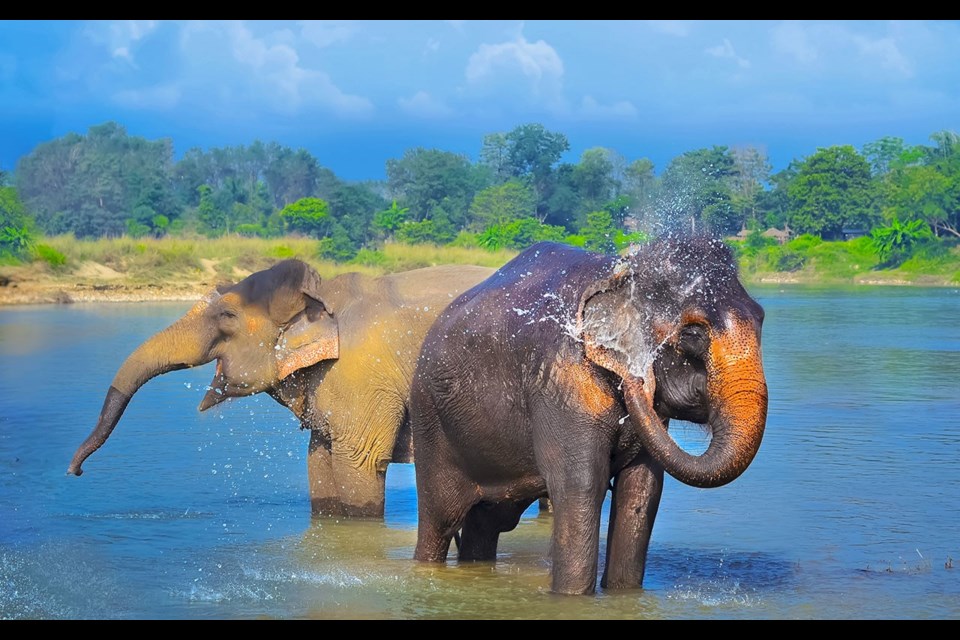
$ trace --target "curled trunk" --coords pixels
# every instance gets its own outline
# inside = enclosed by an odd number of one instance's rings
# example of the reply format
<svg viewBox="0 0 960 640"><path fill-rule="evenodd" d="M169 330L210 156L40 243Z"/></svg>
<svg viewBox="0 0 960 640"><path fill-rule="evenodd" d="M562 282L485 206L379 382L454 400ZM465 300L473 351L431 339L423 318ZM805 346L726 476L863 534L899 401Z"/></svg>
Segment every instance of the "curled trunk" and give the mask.
<svg viewBox="0 0 960 640"><path fill-rule="evenodd" d="M742 474L752 461L760 446L765 427L767 408L767 389L761 362L759 341L753 331L743 328L734 328L713 341L707 361L707 385L710 403L708 423L713 437L707 450L698 456L687 453L670 437L653 408L653 388L640 378L629 377L624 380L624 397L633 422L645 446L670 475L688 485L704 488L718 487L730 482Z"/></svg>

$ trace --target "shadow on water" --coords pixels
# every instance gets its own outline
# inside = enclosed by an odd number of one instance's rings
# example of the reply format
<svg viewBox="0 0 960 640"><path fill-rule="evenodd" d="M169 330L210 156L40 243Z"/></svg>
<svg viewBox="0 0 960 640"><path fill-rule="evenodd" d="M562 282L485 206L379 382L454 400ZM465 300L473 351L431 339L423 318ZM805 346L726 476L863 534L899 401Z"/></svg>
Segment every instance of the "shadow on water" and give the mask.
<svg viewBox="0 0 960 640"><path fill-rule="evenodd" d="M677 601L692 601L706 607L716 607L718 612L728 608L750 607L763 604L766 597L795 589L799 583L799 567L797 563L771 553L743 551L706 551L698 549L651 544L644 587L663 594L667 599Z"/></svg>

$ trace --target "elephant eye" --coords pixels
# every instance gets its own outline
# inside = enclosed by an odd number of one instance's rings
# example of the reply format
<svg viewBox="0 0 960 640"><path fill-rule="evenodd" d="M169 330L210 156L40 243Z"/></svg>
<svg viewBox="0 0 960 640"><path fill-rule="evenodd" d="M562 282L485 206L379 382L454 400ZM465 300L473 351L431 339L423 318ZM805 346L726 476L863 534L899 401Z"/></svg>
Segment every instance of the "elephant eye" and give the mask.
<svg viewBox="0 0 960 640"><path fill-rule="evenodd" d="M238 316L235 311L228 309L222 309L219 314L219 324L221 331L228 334L233 333L236 329L238 325Z"/></svg>
<svg viewBox="0 0 960 640"><path fill-rule="evenodd" d="M683 327L680 332L678 343L679 348L689 355L696 356L702 356L706 351L709 344L709 339L706 327L700 324L690 324Z"/></svg>

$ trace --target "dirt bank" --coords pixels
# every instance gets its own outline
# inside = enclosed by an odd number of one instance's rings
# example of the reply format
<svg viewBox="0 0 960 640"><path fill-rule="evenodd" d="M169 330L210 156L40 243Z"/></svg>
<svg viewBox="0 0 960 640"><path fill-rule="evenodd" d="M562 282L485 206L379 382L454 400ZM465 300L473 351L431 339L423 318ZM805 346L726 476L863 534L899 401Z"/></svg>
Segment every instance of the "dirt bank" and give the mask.
<svg viewBox="0 0 960 640"><path fill-rule="evenodd" d="M69 274L56 274L42 266L28 265L0 267L0 306L30 304L89 302L118 302L141 301L197 300L213 287L218 281L213 273L204 273L198 278L185 274L159 282L139 282L104 265L93 263L85 263Z"/></svg>

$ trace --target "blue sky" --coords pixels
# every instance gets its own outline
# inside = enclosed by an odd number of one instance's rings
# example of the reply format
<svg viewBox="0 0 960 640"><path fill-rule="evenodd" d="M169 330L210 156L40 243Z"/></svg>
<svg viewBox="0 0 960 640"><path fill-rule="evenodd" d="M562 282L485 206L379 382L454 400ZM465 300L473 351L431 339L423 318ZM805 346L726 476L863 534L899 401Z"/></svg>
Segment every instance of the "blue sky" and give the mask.
<svg viewBox="0 0 960 640"><path fill-rule="evenodd" d="M192 21L0 21L0 169L9 170L38 143L109 120L120 122L135 136L172 138L177 158L188 148L248 144L257 139L306 148L344 180L384 179L386 161L417 145L462 153L476 161L483 135L535 121L568 137L572 148L564 159L574 163L587 148L602 146L615 150L628 161L649 157L660 172L679 153L713 145L753 145L765 149L776 171L830 144L862 145L888 135L921 145L937 130L960 130L960 21Z"/></svg>

